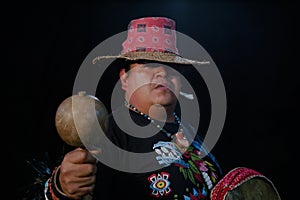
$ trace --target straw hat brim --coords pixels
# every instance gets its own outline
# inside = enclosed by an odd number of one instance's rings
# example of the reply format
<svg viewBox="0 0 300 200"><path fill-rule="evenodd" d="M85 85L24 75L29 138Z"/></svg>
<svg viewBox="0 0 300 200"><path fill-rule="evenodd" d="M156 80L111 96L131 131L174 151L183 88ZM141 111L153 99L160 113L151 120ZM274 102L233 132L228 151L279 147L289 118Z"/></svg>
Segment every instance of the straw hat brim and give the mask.
<svg viewBox="0 0 300 200"><path fill-rule="evenodd" d="M159 62L170 63L186 65L203 65L211 63L208 61L200 61L184 58L176 54L167 52L160 52L156 51L158 52L129 52L125 54L123 54L112 56L109 55L105 56L98 56L93 59L93 64L96 64L98 61L108 59L122 59L131 61L144 60L155 61Z"/></svg>

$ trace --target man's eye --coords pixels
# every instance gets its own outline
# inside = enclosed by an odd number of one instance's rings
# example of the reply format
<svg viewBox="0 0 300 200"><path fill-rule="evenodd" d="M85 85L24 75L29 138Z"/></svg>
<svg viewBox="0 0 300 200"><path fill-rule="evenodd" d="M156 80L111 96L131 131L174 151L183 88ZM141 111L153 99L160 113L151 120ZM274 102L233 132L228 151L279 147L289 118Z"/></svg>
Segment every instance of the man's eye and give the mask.
<svg viewBox="0 0 300 200"><path fill-rule="evenodd" d="M161 64L155 63L148 63L143 65L146 67L148 67L153 68L161 66Z"/></svg>

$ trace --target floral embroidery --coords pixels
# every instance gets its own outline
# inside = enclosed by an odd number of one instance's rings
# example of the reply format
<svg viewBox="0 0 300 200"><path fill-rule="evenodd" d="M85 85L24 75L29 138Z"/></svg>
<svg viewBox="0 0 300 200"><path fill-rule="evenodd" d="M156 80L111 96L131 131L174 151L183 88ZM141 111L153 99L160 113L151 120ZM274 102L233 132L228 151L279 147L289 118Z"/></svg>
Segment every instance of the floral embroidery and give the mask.
<svg viewBox="0 0 300 200"><path fill-rule="evenodd" d="M159 164L166 166L170 166L171 164L178 167L179 172L183 175L184 179L188 180L195 186L187 190L185 195L183 195L184 199L188 200L199 199L203 199L207 198L208 193L213 187L217 180L217 175L216 170L214 165L208 161L201 158L201 155L207 153L198 141L193 141L191 145L187 149L183 154L177 147L173 142L159 142L154 145L153 148L157 154L156 159ZM166 183L162 184L160 189L155 181L159 179L152 179L151 186L154 196L165 195L165 189ZM174 196L175 199L181 195L176 194L177 197Z"/></svg>
<svg viewBox="0 0 300 200"><path fill-rule="evenodd" d="M162 172L157 174L152 174L152 175L148 177L148 181L151 183L150 187L152 190L152 195L156 197L163 196L167 196L172 191L170 187L169 188L170 184L169 180L170 174L166 172Z"/></svg>
<svg viewBox="0 0 300 200"><path fill-rule="evenodd" d="M211 189L213 185L216 181L217 177L215 173L216 169L214 167L210 162L203 160L200 156L203 151L199 143L195 142L192 143L195 145L191 145L188 149L183 155L183 159L188 163L188 167L185 166L187 165L179 165L179 171L184 175L185 179L189 179L195 186L196 184L196 180L201 183L203 183L204 188L206 184L207 189Z"/></svg>
<svg viewBox="0 0 300 200"><path fill-rule="evenodd" d="M157 154L156 160L162 165L168 166L172 164L178 167L179 171L185 179L190 181L196 187L192 189L192 192L188 192L184 197L186 199L194 199L205 198L216 182L217 178L215 166L206 160L201 159L201 154L205 153L205 150L198 142L194 141L183 154L179 151L174 143L170 142L159 142L155 144L153 148L154 148ZM154 181L151 187L155 193L154 195L158 195L159 192L157 188L153 187Z"/></svg>

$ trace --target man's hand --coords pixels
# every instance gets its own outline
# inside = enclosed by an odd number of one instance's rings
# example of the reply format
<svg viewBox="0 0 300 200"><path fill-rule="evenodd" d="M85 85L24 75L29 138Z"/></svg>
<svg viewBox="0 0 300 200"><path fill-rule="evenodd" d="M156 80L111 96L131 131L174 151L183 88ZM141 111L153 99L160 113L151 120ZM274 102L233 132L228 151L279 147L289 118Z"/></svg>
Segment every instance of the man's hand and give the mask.
<svg viewBox="0 0 300 200"><path fill-rule="evenodd" d="M93 192L95 184L96 178L96 174L97 170L96 161L97 161L88 151L81 148L78 148L74 150L67 153L64 158L61 164L59 177L59 181L62 191L66 194L68 198L74 199L78 199L83 196Z"/></svg>

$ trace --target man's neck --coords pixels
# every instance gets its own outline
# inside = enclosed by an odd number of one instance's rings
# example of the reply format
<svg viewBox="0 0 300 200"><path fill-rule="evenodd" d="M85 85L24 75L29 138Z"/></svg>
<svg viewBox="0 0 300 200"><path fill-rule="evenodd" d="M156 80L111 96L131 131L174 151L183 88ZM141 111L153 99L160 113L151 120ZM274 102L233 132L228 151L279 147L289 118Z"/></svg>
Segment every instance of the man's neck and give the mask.
<svg viewBox="0 0 300 200"><path fill-rule="evenodd" d="M164 106L157 104L150 106L148 115L152 118L157 120L159 121L170 122L174 122L174 114L173 116L174 109L169 106Z"/></svg>
<svg viewBox="0 0 300 200"><path fill-rule="evenodd" d="M136 105L130 104L140 111L146 114L151 118L159 121L168 122L174 122L175 120L173 113L175 108L175 106L171 105L164 106L159 104L149 105L140 105L138 104Z"/></svg>

